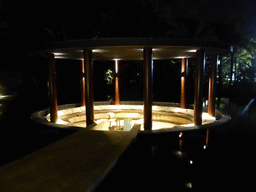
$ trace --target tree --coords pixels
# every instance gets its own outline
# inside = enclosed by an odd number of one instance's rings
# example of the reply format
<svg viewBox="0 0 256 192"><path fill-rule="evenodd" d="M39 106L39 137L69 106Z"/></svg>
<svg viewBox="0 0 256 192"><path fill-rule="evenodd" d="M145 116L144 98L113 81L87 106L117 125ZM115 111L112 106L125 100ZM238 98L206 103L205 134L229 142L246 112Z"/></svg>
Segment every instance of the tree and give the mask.
<svg viewBox="0 0 256 192"><path fill-rule="evenodd" d="M251 39L246 47L239 46L235 46L234 49L234 58L233 62L232 75L231 72L231 57L229 56L223 56L222 59L222 72L221 76L223 81L222 92L229 92L230 97L234 99L238 99L242 100L248 98L255 97L256 91L255 81L256 79L256 72L255 57L256 49L254 45L255 41Z"/></svg>
<svg viewBox="0 0 256 192"><path fill-rule="evenodd" d="M229 81L232 80L232 82L246 82L251 83L255 82L255 75L256 71L255 67L255 52L256 54L255 40L252 39L248 41L248 43L246 47L242 46L235 46L233 55L234 59L233 60L232 79L231 78L231 73L230 75L231 67L231 57L229 56L223 56L222 59L222 75L223 83L227 85Z"/></svg>
<svg viewBox="0 0 256 192"><path fill-rule="evenodd" d="M255 60L254 55L255 51L250 52L246 49L245 48L237 47L236 54L235 52L234 58L235 62L234 63L235 65L233 70L234 72L234 81L243 82L254 83L255 81L255 66L254 62Z"/></svg>
<svg viewBox="0 0 256 192"><path fill-rule="evenodd" d="M240 44L247 45L248 41L244 36L242 29L244 23L244 19L243 15L240 15L235 12L232 5L235 4L236 1L219 0L215 1L202 0L198 1L184 0L175 0L165 6L161 7L158 13L159 20L166 24L166 28L162 35L173 37L189 38L196 39L216 40L236 45Z"/></svg>

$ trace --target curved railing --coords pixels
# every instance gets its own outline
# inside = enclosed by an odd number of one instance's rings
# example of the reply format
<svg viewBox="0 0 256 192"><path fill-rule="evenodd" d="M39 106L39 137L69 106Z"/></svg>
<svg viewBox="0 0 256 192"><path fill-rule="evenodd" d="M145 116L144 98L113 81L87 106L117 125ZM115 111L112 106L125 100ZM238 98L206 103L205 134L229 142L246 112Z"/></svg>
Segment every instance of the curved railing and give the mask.
<svg viewBox="0 0 256 192"><path fill-rule="evenodd" d="M180 109L178 103L157 102L153 102L153 116L152 114L153 121L159 121L157 120L164 121L168 120L177 121L181 116L186 118L182 121L186 121L193 122L193 107L186 109ZM175 132L191 130L214 127L224 123L228 121L230 117L221 113L216 109L216 120L207 119L211 117L207 113L207 108L204 108L203 121L203 125L199 126L195 126L191 123L184 125L178 125L171 128L162 128L157 130L147 131L140 131L141 134L163 133L170 132ZM98 112L104 111L106 118L104 119L109 119L107 113L111 112L112 109L116 114L116 109L118 113L126 113L123 111L119 112L119 108L123 110L130 110L134 111L135 109L140 110L139 116L143 115L143 102L127 101L123 101L120 106L115 105L111 105L111 102L95 102L94 104L96 120L97 120L98 116L103 116ZM72 123L64 124L57 124L49 122L49 110L45 110L34 113L31 117L34 121L51 127L60 128L80 129L81 127L74 126ZM70 104L66 105L58 106L58 112L60 119L66 121L62 117L62 115L67 113L80 111L80 113L84 113L84 107L80 107L79 104ZM72 114L73 120L79 119L81 114ZM175 112L174 116L167 119L166 115L171 114L171 112Z"/></svg>

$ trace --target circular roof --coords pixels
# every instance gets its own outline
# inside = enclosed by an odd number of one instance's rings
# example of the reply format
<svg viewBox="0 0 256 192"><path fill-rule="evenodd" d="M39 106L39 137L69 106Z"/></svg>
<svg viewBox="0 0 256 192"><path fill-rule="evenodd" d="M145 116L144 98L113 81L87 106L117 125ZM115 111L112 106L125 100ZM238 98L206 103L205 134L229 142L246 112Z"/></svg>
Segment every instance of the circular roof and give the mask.
<svg viewBox="0 0 256 192"><path fill-rule="evenodd" d="M55 58L70 59L74 59L83 60L83 49L92 49L93 55L93 60L116 60L114 59L123 60L143 60L143 48L147 47L151 47L153 52L153 56L154 60L166 60L170 59L191 58L195 57L197 50L203 48L207 51L205 53L224 54L230 53L231 46L220 42L200 40L182 39L158 38L111 38L107 39L92 39L57 42L46 44L44 44L40 50L35 52L31 53L31 55L38 56L46 56L47 53L51 53L55 55Z"/></svg>

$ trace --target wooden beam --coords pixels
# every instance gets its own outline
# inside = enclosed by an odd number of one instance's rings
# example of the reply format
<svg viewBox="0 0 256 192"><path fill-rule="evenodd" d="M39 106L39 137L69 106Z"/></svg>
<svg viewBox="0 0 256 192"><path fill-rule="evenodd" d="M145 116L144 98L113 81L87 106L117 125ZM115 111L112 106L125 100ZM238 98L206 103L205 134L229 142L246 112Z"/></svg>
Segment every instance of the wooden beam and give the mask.
<svg viewBox="0 0 256 192"><path fill-rule="evenodd" d="M195 87L194 94L195 92L194 99L194 124L197 125L201 125L202 123L202 116L203 100L202 102L203 96L203 79L205 64L205 50L203 49L199 49L197 52L196 60L197 60L195 68Z"/></svg>
<svg viewBox="0 0 256 192"><path fill-rule="evenodd" d="M144 112L144 130L152 130L152 96L153 90L152 92L153 86L153 59L152 48L144 48L143 55L143 60L144 58L143 65L143 94Z"/></svg>
<svg viewBox="0 0 256 192"><path fill-rule="evenodd" d="M210 68L209 86L208 101L208 113L209 115L214 117L215 115L215 97L216 77L217 65L219 58L219 56L217 55L211 55Z"/></svg>
<svg viewBox="0 0 256 192"><path fill-rule="evenodd" d="M57 92L56 75L56 68L55 63L54 54L48 54L49 64L49 83L50 101L50 118L51 122L56 123L58 119L57 108Z"/></svg>
<svg viewBox="0 0 256 192"><path fill-rule="evenodd" d="M117 60L115 60L115 105L120 105L120 97L119 82L119 61Z"/></svg>
<svg viewBox="0 0 256 192"><path fill-rule="evenodd" d="M181 91L180 104L180 108L181 108L185 109L187 106L186 91L186 85L188 66L188 58L182 58L181 69Z"/></svg>
<svg viewBox="0 0 256 192"><path fill-rule="evenodd" d="M84 64L84 60L82 60L81 65L81 80L80 84L81 96L81 106L85 106L85 71Z"/></svg>
<svg viewBox="0 0 256 192"><path fill-rule="evenodd" d="M92 50L90 49L85 49L84 52L84 59L85 77L85 87L86 113L86 125L88 126L93 123L94 123L94 98L93 79L93 71L92 54Z"/></svg>

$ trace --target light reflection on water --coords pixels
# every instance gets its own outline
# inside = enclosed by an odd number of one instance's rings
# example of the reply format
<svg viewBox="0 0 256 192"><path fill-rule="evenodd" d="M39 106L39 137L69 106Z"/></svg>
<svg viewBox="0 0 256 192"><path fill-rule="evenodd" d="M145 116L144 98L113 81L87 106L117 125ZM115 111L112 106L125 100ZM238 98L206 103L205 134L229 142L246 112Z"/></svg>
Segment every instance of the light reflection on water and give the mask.
<svg viewBox="0 0 256 192"><path fill-rule="evenodd" d="M10 102L2 101L0 99L0 117L1 119L7 110L7 107L9 103Z"/></svg>
<svg viewBox="0 0 256 192"><path fill-rule="evenodd" d="M14 95L1 95L0 93L0 119L2 119L4 114L5 114L8 108L8 106L12 101L12 99L16 96Z"/></svg>

